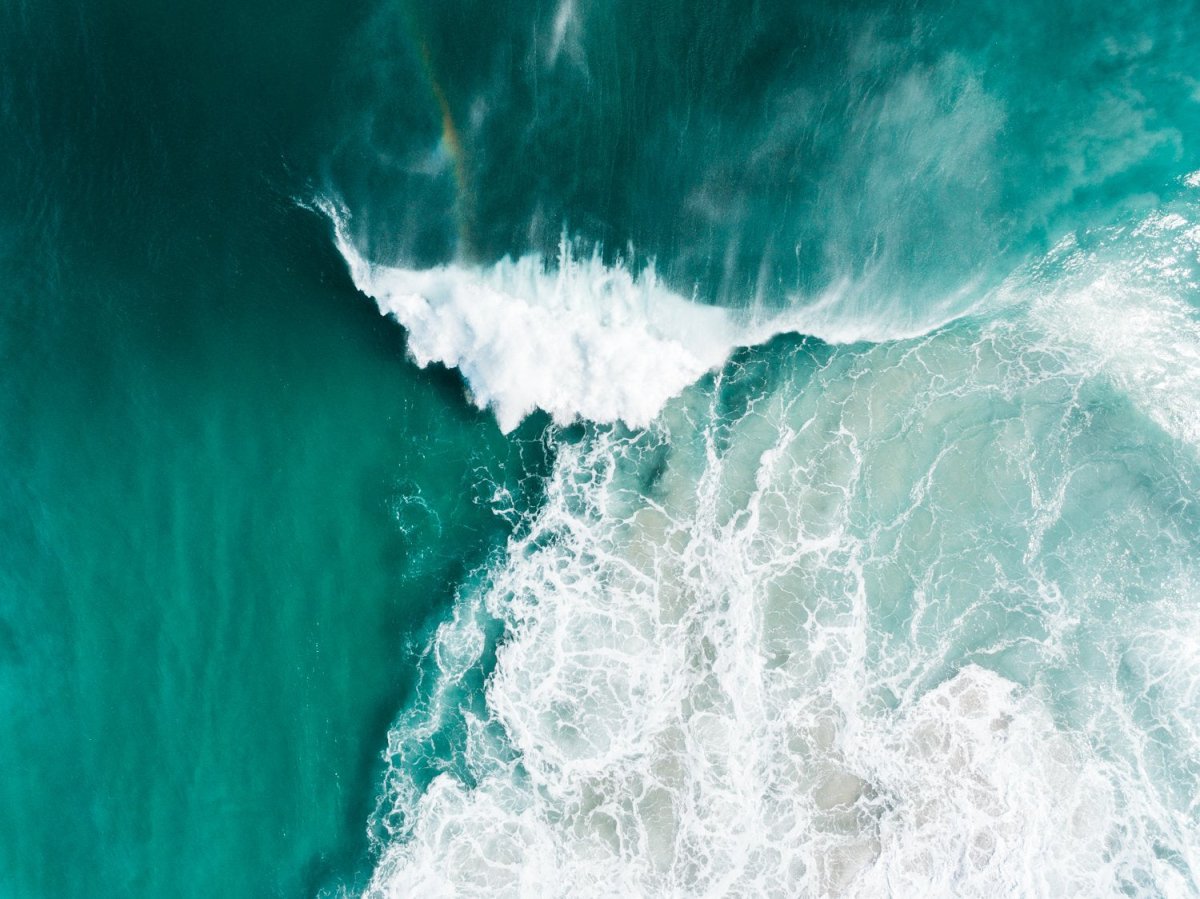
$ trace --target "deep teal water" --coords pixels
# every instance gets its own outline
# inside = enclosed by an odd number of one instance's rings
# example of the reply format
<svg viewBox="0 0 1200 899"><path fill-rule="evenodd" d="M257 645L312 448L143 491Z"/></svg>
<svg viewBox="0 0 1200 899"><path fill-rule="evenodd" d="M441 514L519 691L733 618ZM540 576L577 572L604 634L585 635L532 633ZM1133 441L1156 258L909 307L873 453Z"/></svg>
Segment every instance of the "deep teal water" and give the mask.
<svg viewBox="0 0 1200 899"><path fill-rule="evenodd" d="M1195 641L1200 578L1200 177L1196 4L638 2L47 4L8 0L0 19L0 896L291 896L370 890L379 895L692 895L1195 895L1200 893L1200 652ZM730 360L669 401L645 430L607 421L556 426L541 412L507 435L471 396L523 397L578 383L626 401L673 371L669 344L589 343L615 321L640 329L663 293L620 292L652 263L662 290L731 309L737 326L825 303L824 332L726 340ZM372 309L335 245L330 209L377 276L359 285L395 313L416 270L449 265L420 284L447 318L402 329ZM405 352L431 339L461 371L413 365ZM877 343L823 342L870 321ZM565 236L578 262L560 281L554 261Z"/></svg>
<svg viewBox="0 0 1200 899"><path fill-rule="evenodd" d="M0 896L305 895L360 868L387 727L411 685L410 641L506 528L479 500L484 472L502 481L515 452L486 417L467 408L452 376L417 372L404 362L404 338L354 292L322 221L295 204L313 170L308 122L355 20L349 8L196 7L5 4L0 14L3 173L0 177L0 468Z"/></svg>

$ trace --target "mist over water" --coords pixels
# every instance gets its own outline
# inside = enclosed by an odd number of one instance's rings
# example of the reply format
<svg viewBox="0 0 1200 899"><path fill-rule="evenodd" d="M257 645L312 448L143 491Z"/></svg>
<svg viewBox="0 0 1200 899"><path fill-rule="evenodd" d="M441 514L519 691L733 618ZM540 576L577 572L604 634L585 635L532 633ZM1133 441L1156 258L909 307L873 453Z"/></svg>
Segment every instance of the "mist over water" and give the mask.
<svg viewBox="0 0 1200 899"><path fill-rule="evenodd" d="M585 4L565 1L494 10L488 4L384 5L365 33L345 139L333 163L333 185L364 218L358 229L374 260L424 266L460 256L482 262L534 252L553 257L562 230L637 267L650 258L674 290L726 305L805 303L838 288L847 318L891 316L903 328L967 307L1030 252L1044 252L1069 229L1153 206L1175 177L1198 166L1189 138L1196 120L1190 4L1111 5L1069 2L1050 13L1026 4L754 3Z"/></svg>

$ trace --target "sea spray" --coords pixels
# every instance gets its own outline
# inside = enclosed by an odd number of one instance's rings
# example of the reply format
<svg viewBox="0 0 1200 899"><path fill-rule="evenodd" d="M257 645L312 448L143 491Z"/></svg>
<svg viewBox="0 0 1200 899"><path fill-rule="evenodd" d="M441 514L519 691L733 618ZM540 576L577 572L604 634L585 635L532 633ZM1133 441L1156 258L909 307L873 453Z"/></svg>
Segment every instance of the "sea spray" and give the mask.
<svg viewBox="0 0 1200 899"><path fill-rule="evenodd" d="M421 368L435 362L459 370L477 407L492 409L502 430L509 433L535 409L546 411L560 424L583 420L647 427L668 401L706 373L718 369L736 348L761 344L780 333L806 333L834 343L888 340L922 333L972 309L974 285L968 284L925 309L925 319L863 314L856 299L863 287L839 283L823 297L781 310L733 310L685 298L660 283L652 264L636 274L619 261L607 264L598 249L580 259L564 233L554 264L535 254L484 266L461 263L421 270L372 264L355 248L343 206L323 198L314 205L332 220L338 245L357 287L407 330L409 356Z"/></svg>

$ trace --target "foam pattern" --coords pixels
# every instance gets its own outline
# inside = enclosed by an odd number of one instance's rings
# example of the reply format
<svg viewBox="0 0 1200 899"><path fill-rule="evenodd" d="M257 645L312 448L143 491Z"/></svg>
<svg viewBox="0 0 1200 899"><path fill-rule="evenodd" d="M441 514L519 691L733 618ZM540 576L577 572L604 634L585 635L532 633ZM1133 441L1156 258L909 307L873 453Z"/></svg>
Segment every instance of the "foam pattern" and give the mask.
<svg viewBox="0 0 1200 899"><path fill-rule="evenodd" d="M429 646L425 686L390 734L386 788L373 823L381 856L368 892L374 896L1191 896L1200 891L1200 655L1194 611L1200 601L1200 468L1194 404L1200 379L1200 327L1193 304L1197 247L1187 211L1145 219L1134 236L1105 234L1066 244L1009 282L1001 313L906 340L844 347L791 338L735 355L718 374L683 392L644 430L591 426L581 439L560 439L544 502L516 531L505 556L463 594Z"/></svg>

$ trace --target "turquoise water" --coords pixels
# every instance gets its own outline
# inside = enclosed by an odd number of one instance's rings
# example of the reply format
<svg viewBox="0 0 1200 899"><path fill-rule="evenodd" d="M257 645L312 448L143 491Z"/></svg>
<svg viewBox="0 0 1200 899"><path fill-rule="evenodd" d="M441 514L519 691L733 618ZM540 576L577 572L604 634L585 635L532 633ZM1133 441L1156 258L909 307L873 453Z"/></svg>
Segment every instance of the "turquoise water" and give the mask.
<svg viewBox="0 0 1200 899"><path fill-rule="evenodd" d="M0 709L0 896L307 895L361 867L387 726L412 684L411 640L452 596L455 584L502 538L507 526L476 500L485 472L503 481L506 464L521 457L485 417L464 406L454 378L417 371L404 362L404 336L377 316L348 283L323 223L291 200L303 183L279 152L302 158L300 121L348 23L342 10L316 11L277 42L276 12L263 7L247 22L239 5L190 17L144 9L9 7L3 11L4 171L0 426ZM296 65L307 59L313 81L293 80Z"/></svg>
<svg viewBox="0 0 1200 899"><path fill-rule="evenodd" d="M0 896L250 895L1200 895L1200 155L1195 4L862 3L464 3L244 4L168 9L137 4L0 7L0 710Z"/></svg>

